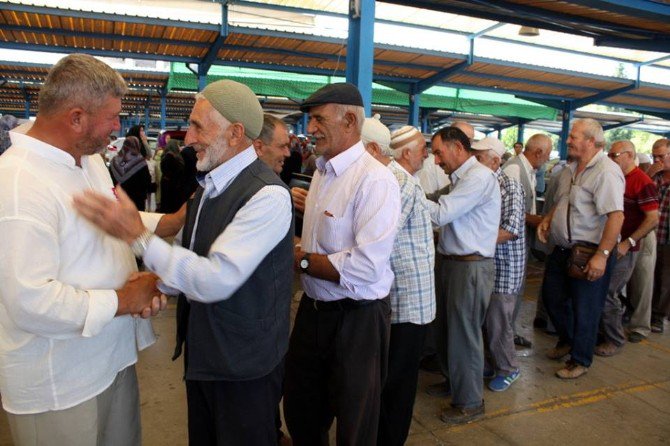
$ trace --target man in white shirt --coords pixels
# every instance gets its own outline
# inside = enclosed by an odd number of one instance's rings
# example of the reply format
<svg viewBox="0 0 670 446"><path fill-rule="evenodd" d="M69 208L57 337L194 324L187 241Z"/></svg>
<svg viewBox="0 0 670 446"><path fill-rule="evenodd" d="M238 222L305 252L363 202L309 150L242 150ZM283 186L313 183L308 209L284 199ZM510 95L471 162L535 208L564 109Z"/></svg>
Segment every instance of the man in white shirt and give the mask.
<svg viewBox="0 0 670 446"><path fill-rule="evenodd" d="M132 318L131 314L154 315L161 305L155 288L156 276L149 274L138 275L135 259L127 245L108 236L77 215L72 208L72 196L86 190L94 190L113 199L114 189L100 152L105 149L110 133L119 130L119 113L126 86L121 76L104 63L84 54L73 54L62 59L51 70L40 92L38 117L26 134L12 133L13 144L0 160L0 328L0 391L15 445L139 445L141 441L138 388L134 365L137 360L137 350L154 343L153 333L149 321ZM155 218L145 223L154 228L158 222ZM159 225L158 231L164 230L167 219Z"/></svg>
<svg viewBox="0 0 670 446"><path fill-rule="evenodd" d="M177 311L177 343L174 360L180 355L185 343L185 376L188 406L189 444L217 445L230 444L268 446L277 444L276 409L281 397L284 355L288 346L289 318L293 276L293 232L290 194L283 182L256 154L252 141L260 135L264 114L256 96L247 86L230 80L221 80L210 84L196 97L185 142L193 147L197 155L197 170L206 173L199 178L200 186L189 202L180 246L170 246L143 226L132 203L125 200L115 203L90 194L77 201L79 211L107 231L128 242L136 238L145 240L139 254L148 268L160 276L163 289L170 294L180 294Z"/></svg>
<svg viewBox="0 0 670 446"><path fill-rule="evenodd" d="M394 276L391 270L390 261L400 210L399 184L392 173L365 151L361 138L361 130L364 120L363 100L353 84L337 83L323 87L306 99L300 109L310 114L308 130L316 139L317 151L323 154L316 162L317 167L306 201L301 245L295 248L296 269L300 271L304 294L297 313L287 356L284 395L284 414L289 431L295 446L324 444L333 420L337 417L337 441L341 444L376 445L381 393L386 371L390 320L389 292Z"/></svg>

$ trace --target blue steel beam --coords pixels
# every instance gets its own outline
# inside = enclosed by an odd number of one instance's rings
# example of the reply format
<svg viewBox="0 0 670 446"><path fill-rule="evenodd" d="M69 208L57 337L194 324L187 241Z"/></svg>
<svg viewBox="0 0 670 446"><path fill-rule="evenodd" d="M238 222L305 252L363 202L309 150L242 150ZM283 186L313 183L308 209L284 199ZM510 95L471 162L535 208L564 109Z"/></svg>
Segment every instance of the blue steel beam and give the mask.
<svg viewBox="0 0 670 446"><path fill-rule="evenodd" d="M608 98L613 97L619 94L638 88L639 85L637 81L627 86L608 91L604 91L600 93L584 98L579 99L572 101L572 105L575 109L594 103L599 102Z"/></svg>
<svg viewBox="0 0 670 446"><path fill-rule="evenodd" d="M437 84L442 81L446 78L458 72L465 70L472 63L470 59L468 59L458 63L450 67L437 72L437 73L416 83L416 90L420 93Z"/></svg>
<svg viewBox="0 0 670 446"><path fill-rule="evenodd" d="M644 120L645 119L641 117L628 121L620 122L612 124L607 125L603 125L602 127L604 131L611 130L617 128L623 127L640 122Z"/></svg>
<svg viewBox="0 0 670 446"><path fill-rule="evenodd" d="M635 49L647 51L663 52L667 52L670 47L670 39L662 36L655 36L648 39L630 39L619 37L608 37L598 37L594 38L594 44L597 46L604 46L628 49Z"/></svg>
<svg viewBox="0 0 670 446"><path fill-rule="evenodd" d="M563 160L567 159L567 141L570 127L570 123L573 117L574 109L570 101L565 101L564 106L562 112L562 126L559 143L558 150L560 159Z"/></svg>
<svg viewBox="0 0 670 446"><path fill-rule="evenodd" d="M207 53L199 63L199 73L206 75L213 62L218 58L218 53L223 46L229 34L228 21L228 0L221 2L221 23L219 33L209 49Z"/></svg>
<svg viewBox="0 0 670 446"><path fill-rule="evenodd" d="M419 91L416 84L413 84L410 89L409 99L409 103L408 124L415 127L418 127L420 118L420 101L421 91Z"/></svg>
<svg viewBox="0 0 670 446"><path fill-rule="evenodd" d="M374 52L374 26L375 0L360 0L356 1L350 0L349 31L347 49L346 79L357 86L363 99L366 116L369 116L371 108Z"/></svg>
<svg viewBox="0 0 670 446"><path fill-rule="evenodd" d="M656 1L640 0L571 0L571 3L593 8L614 12L628 16L639 18L644 18L657 21L670 19L670 5L661 3Z"/></svg>

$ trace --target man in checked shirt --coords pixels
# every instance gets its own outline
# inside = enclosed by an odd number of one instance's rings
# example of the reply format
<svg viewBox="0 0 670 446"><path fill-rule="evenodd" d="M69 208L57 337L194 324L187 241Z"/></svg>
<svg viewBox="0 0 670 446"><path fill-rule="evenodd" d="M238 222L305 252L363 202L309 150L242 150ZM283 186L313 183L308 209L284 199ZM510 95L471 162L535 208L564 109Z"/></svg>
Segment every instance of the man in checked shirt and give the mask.
<svg viewBox="0 0 670 446"><path fill-rule="evenodd" d="M523 284L526 259L524 190L520 182L512 179L500 169L501 159L506 150L503 143L495 138L488 137L473 143L472 148L477 151L475 156L479 162L492 170L497 177L501 193L501 216L495 253L496 272L494 286L486 316L485 328L488 348L493 361L494 369L485 369L485 377L493 378L488 384L489 389L500 392L508 389L520 375L515 352L513 318L516 301Z"/></svg>

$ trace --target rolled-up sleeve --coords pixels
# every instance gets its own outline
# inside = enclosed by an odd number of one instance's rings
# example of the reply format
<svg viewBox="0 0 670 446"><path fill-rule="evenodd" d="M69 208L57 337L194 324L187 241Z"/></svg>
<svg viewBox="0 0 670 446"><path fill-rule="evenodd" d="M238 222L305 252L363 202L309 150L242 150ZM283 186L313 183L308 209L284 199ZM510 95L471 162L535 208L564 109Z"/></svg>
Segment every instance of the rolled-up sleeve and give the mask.
<svg viewBox="0 0 670 446"><path fill-rule="evenodd" d="M82 290L58 280L60 248L57 242L58 236L50 226L31 218L16 217L0 219L0 244L3 248L0 252L0 279L3 289L0 295L0 301L13 323L23 331L50 338L63 339L81 336L95 336L113 319L117 310L118 299L114 290Z"/></svg>

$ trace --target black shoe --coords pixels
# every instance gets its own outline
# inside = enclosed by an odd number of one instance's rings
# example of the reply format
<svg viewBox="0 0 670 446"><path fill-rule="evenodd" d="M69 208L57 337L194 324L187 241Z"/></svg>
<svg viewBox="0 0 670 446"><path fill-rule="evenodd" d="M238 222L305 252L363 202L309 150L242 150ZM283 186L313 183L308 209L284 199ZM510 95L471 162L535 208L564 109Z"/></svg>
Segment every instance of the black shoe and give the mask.
<svg viewBox="0 0 670 446"><path fill-rule="evenodd" d="M522 336L518 335L514 335L514 344L525 348L531 348L533 343Z"/></svg>
<svg viewBox="0 0 670 446"><path fill-rule="evenodd" d="M542 329L542 330L546 329L548 324L546 320L542 318L538 317L535 317L533 321L533 327L538 329Z"/></svg>
<svg viewBox="0 0 670 446"><path fill-rule="evenodd" d="M431 396L444 398L450 396L451 392L450 384L447 380L434 384L429 385L426 390L426 393Z"/></svg>
<svg viewBox="0 0 670 446"><path fill-rule="evenodd" d="M663 333L664 331L664 322L661 318L661 320L652 320L651 323L651 332L656 333Z"/></svg>
<svg viewBox="0 0 670 446"><path fill-rule="evenodd" d="M643 335L637 332L631 332L628 337L628 341L632 343L638 343L647 338Z"/></svg>
<svg viewBox="0 0 670 446"><path fill-rule="evenodd" d="M473 408L467 408L447 407L441 412L440 419L444 422L450 425L457 425L470 423L484 416L484 402L480 406Z"/></svg>

